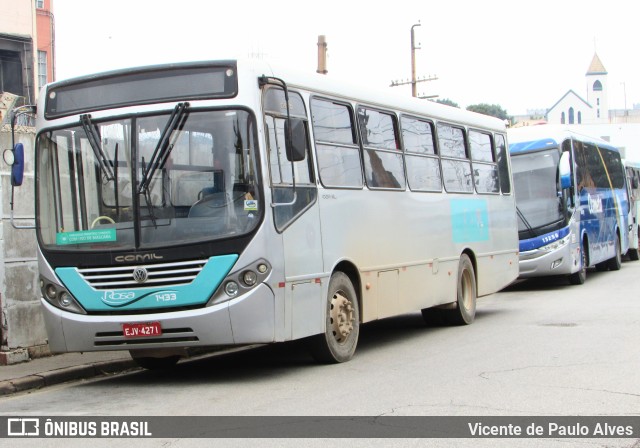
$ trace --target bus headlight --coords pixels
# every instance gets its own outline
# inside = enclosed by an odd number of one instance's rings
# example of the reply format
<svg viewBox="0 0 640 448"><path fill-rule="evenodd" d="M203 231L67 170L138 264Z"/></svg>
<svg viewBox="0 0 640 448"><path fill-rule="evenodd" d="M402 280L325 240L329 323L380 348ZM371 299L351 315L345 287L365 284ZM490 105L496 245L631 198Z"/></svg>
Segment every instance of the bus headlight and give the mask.
<svg viewBox="0 0 640 448"><path fill-rule="evenodd" d="M60 297L59 301L62 306L66 308L70 306L72 303L72 301L70 295L66 292L62 292L60 296Z"/></svg>
<svg viewBox="0 0 640 448"><path fill-rule="evenodd" d="M570 236L567 236L563 238L555 241L547 245L540 248L540 250L547 252L549 252L557 250L565 246L569 243L570 239Z"/></svg>
<svg viewBox="0 0 640 448"><path fill-rule="evenodd" d="M234 281L230 281L225 284L225 290L226 294L230 297L234 297L238 294L239 288L238 284Z"/></svg>
<svg viewBox="0 0 640 448"><path fill-rule="evenodd" d="M271 265L265 259L261 259L244 266L234 271L226 276L221 285L211 298L207 304L209 306L240 297L253 289L268 279L271 273Z"/></svg>
<svg viewBox="0 0 640 448"><path fill-rule="evenodd" d="M41 292L44 298L47 302L57 308L63 309L67 311L79 314L87 314L86 312L66 288L55 282L41 276L40 281Z"/></svg>
<svg viewBox="0 0 640 448"><path fill-rule="evenodd" d="M248 270L250 271L245 271L243 275L243 281L247 286L251 287L255 285L257 281L257 275L255 272Z"/></svg>
<svg viewBox="0 0 640 448"><path fill-rule="evenodd" d="M44 294L48 299L53 300L56 298L57 292L56 287L52 284L47 284L45 288L44 289Z"/></svg>

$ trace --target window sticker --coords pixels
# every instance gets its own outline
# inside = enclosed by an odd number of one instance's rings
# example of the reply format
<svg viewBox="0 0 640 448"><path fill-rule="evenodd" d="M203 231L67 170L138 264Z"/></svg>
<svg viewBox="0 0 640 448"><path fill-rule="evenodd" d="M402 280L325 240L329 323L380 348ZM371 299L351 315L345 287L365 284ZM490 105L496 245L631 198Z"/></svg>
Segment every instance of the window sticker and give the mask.
<svg viewBox="0 0 640 448"><path fill-rule="evenodd" d="M244 210L247 211L257 211L258 209L258 201L256 200L245 200L244 203Z"/></svg>
<svg viewBox="0 0 640 448"><path fill-rule="evenodd" d="M81 244L116 241L116 229L101 229L99 230L76 231L72 232L62 232L56 234L56 244L60 245Z"/></svg>

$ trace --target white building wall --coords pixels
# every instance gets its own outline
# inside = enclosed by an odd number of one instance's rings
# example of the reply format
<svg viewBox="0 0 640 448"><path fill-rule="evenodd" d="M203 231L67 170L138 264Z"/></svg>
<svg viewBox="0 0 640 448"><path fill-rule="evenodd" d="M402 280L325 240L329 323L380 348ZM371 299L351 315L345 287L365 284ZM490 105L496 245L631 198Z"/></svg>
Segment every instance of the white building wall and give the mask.
<svg viewBox="0 0 640 448"><path fill-rule="evenodd" d="M593 110L589 106L572 94L569 94L556 104L554 108L549 111L547 115L547 120L549 124L562 124L562 113L564 112L565 116L565 120L564 124L569 124L569 119L570 109L573 108L574 114L574 124L578 124L579 116L581 116L581 123L592 123L594 119Z"/></svg>
<svg viewBox="0 0 640 448"><path fill-rule="evenodd" d="M587 100L593 107L594 112L593 117L593 123L609 123L608 89L607 80L607 74L603 75L586 75L587 89ZM602 91L595 91L594 86L597 80L600 82L602 87Z"/></svg>
<svg viewBox="0 0 640 448"><path fill-rule="evenodd" d="M34 0L0 0L0 31L4 34L15 34L23 36L33 36L35 41L35 4Z"/></svg>

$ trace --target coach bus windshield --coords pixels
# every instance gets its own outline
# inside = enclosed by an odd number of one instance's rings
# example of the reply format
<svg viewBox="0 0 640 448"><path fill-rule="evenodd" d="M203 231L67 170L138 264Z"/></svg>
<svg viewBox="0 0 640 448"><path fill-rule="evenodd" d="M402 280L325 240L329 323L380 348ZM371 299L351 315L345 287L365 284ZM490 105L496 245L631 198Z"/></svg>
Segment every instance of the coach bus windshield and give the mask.
<svg viewBox="0 0 640 448"><path fill-rule="evenodd" d="M173 113L99 121L84 115L77 126L46 131L39 134L37 141L37 218L39 239L44 248L60 251L126 250L188 244L235 236L249 232L257 226L262 212L262 204L257 183L258 177L256 160L255 119L248 111L236 109L205 111L189 111L187 103L181 103Z"/></svg>
<svg viewBox="0 0 640 448"><path fill-rule="evenodd" d="M562 193L558 184L558 166L560 155L559 149L551 149L540 152L513 154L511 159L515 189L518 218L518 228L521 239L534 237L557 229L563 226L565 222L565 215L563 211Z"/></svg>

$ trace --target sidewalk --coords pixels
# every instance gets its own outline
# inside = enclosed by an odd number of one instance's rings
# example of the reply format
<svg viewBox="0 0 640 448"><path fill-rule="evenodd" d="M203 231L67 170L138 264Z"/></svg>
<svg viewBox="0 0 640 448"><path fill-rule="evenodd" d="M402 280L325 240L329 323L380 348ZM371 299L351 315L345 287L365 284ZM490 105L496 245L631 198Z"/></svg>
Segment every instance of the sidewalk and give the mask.
<svg viewBox="0 0 640 448"><path fill-rule="evenodd" d="M130 369L139 369L132 359L127 351L105 351L103 352L67 353L39 358L26 362L4 366L0 366L0 397L23 391L41 388L74 380L118 373Z"/></svg>

